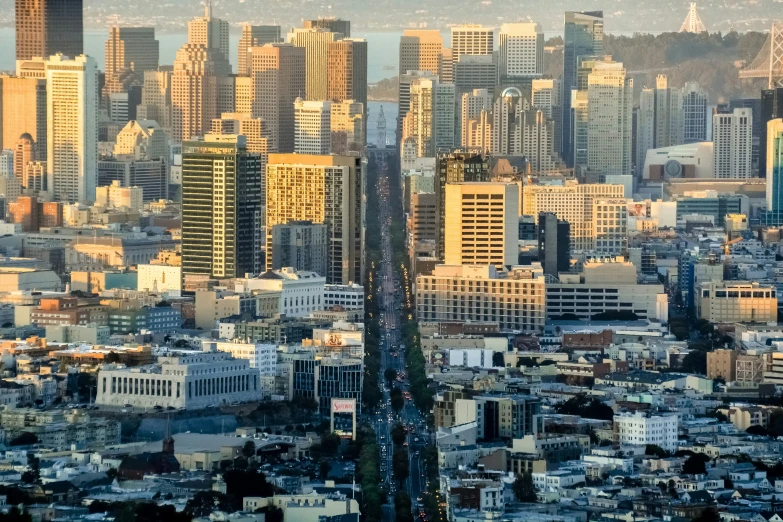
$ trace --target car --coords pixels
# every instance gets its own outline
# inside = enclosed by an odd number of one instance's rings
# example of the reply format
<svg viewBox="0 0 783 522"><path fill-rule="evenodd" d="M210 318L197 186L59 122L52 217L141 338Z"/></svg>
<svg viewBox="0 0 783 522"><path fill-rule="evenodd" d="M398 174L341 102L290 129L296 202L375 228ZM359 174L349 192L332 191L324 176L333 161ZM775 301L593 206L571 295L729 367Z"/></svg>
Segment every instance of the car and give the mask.
<svg viewBox="0 0 783 522"><path fill-rule="evenodd" d="M414 442L419 442L419 438L417 437L415 437L414 440Z"/></svg>

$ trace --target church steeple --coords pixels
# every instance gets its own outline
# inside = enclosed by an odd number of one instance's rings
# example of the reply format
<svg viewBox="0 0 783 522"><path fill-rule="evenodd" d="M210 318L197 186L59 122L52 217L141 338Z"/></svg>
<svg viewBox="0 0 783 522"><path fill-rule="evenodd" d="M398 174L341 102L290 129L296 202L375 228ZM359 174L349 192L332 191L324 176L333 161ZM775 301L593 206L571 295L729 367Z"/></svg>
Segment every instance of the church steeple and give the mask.
<svg viewBox="0 0 783 522"><path fill-rule="evenodd" d="M165 437L162 442L162 453L173 455L174 453L174 440L171 435L170 424L170 417L167 416L166 433Z"/></svg>

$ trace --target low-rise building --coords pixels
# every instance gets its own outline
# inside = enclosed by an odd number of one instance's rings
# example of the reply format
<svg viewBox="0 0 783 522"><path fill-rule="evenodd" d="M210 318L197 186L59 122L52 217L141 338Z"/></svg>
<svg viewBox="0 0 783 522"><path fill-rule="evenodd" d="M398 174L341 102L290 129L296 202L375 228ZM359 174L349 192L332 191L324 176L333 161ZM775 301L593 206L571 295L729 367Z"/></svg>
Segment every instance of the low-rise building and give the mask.
<svg viewBox="0 0 783 522"><path fill-rule="evenodd" d="M640 412L624 413L615 414L614 421L621 444L636 445L656 445L668 451L673 451L677 449L678 426L678 417L674 414L655 414Z"/></svg>
<svg viewBox="0 0 783 522"><path fill-rule="evenodd" d="M713 323L734 323L753 322L764 323L777 321L778 300L776 287L772 285L765 285L755 282L727 281L723 282L703 281L699 286L696 298L697 308L697 316Z"/></svg>
<svg viewBox="0 0 783 522"><path fill-rule="evenodd" d="M70 449L72 445L83 448L90 447L100 447L120 443L120 422L101 418L95 418L79 410L72 410L68 412L56 411L45 411L23 408L25 409L6 409L0 413L0 423L2 423L6 444L23 433L28 432L36 435L39 444L58 450Z"/></svg>

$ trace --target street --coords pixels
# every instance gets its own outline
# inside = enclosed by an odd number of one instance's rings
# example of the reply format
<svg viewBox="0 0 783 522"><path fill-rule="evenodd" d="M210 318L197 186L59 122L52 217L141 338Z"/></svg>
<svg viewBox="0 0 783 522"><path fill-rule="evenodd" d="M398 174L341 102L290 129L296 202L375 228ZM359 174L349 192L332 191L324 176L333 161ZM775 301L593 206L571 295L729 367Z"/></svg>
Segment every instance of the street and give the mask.
<svg viewBox="0 0 783 522"><path fill-rule="evenodd" d="M380 307L381 359L380 376L390 367L398 373L398 380L392 385L399 388L406 397L404 406L398 415L391 407L391 387L382 376L383 398L373 421L381 451L381 476L389 488L389 503L384 506L384 520L394 521L394 495L397 491L393 473L392 461L394 449L391 437L391 429L398 422L408 428L407 438L410 475L403 485L410 497L414 518L418 513L417 506L426 487L424 463L421 458L421 452L428 439L426 423L408 395L409 387L405 365L405 348L401 343L401 301L402 295L400 282L393 264L394 255L390 231L391 227L389 173L386 163L379 162L380 173L377 187L381 228L381 259L378 275L381 279L379 301Z"/></svg>

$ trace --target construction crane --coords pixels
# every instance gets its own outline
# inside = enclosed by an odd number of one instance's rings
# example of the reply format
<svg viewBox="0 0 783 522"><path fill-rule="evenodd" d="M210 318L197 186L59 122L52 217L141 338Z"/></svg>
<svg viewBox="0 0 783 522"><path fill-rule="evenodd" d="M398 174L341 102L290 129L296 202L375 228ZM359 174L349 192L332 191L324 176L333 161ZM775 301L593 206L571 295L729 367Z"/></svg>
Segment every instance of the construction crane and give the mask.
<svg viewBox="0 0 783 522"><path fill-rule="evenodd" d="M743 236L739 236L733 239L729 240L728 234L726 238L727 240L724 246L724 255L728 256L730 253L730 246L739 242L743 240L744 238Z"/></svg>

